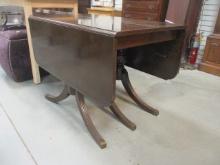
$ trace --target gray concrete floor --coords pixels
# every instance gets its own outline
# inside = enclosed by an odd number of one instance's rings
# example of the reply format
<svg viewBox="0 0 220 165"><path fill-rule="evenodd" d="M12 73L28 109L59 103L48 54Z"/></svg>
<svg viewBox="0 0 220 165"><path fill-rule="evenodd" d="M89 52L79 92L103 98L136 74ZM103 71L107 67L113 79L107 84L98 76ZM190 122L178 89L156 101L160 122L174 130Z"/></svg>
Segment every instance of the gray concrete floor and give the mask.
<svg viewBox="0 0 220 165"><path fill-rule="evenodd" d="M173 80L165 81L137 71L129 69L131 79L137 91L143 99L156 108L160 109L160 117L155 117L139 109L130 99L124 91L120 83L117 84L117 102L119 106L128 117L137 124L137 130L133 132L126 128L111 115L108 110L104 111L99 109L87 100L88 106L92 117L98 129L108 143L108 147L103 150L99 149L90 136L82 121L73 97L71 97L57 105L49 102L44 99L45 93L58 94L63 87L62 83L47 78L42 84L36 86L30 81L22 83L16 83L6 76L4 72L0 68L0 165L72 165L76 164L83 165L191 165L220 165L220 78L218 77L197 71L190 71L182 70L178 76Z"/></svg>

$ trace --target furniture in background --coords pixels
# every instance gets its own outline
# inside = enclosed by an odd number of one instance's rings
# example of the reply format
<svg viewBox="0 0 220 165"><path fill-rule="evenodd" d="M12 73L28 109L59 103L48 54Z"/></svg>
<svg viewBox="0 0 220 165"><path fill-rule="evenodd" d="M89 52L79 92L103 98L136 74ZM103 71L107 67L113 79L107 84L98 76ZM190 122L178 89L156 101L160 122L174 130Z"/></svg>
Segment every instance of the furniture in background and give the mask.
<svg viewBox="0 0 220 165"><path fill-rule="evenodd" d="M220 34L212 34L214 35L210 35L207 39L206 47L205 49L205 53L202 62L199 67L199 70L216 75L220 76Z"/></svg>
<svg viewBox="0 0 220 165"><path fill-rule="evenodd" d="M138 1L130 0L123 0L122 11L122 16L126 18L143 19L151 21L165 21L169 0L142 0Z"/></svg>
<svg viewBox="0 0 220 165"><path fill-rule="evenodd" d="M206 47L205 48L205 52L202 61L202 63L200 64L198 69L205 72L219 76L220 76L220 9L218 15L214 32L215 32L214 34L210 35L207 39Z"/></svg>
<svg viewBox="0 0 220 165"><path fill-rule="evenodd" d="M123 124L132 130L136 130L136 125L127 118L118 107L115 102L116 92L116 80L121 80L128 93L142 109L155 115L158 115L159 111L140 101L132 87L126 70L120 54L122 50L130 50L127 52L133 52L133 58L141 54L141 60L138 58L132 62L137 61L137 65L144 66L148 65L147 68L143 67L138 69L147 73L166 79L175 77L179 70L181 53L180 49L183 41L184 27L178 25L155 21L138 20L127 18L116 17L117 19L112 18L108 24L104 23L110 16L101 15L97 17L90 15L79 15L78 18L71 21L57 18L48 18L32 16L29 20L30 25L35 56L38 64L60 80L64 81L66 85L63 91L59 96L55 97L48 95L45 97L49 100L56 103L66 98L70 95L75 95L78 106L86 126L94 139L101 148L106 148L106 143L95 127L91 119L87 108L84 101L84 96L88 97L99 107L109 107ZM151 53L156 57L152 59Z"/></svg>
<svg viewBox="0 0 220 165"><path fill-rule="evenodd" d="M121 9L116 7L121 5L117 4L119 5L116 5L116 2L113 0L113 2L109 2L109 4L105 5L105 3L101 3L100 5L100 1L94 1L91 3L92 0L82 0L79 4L79 8L82 8L84 6L80 4L81 3L86 3L86 1L90 1L90 6L88 6L86 10L88 11L83 13L94 14L98 14L114 16L121 16L122 12L121 14ZM108 1L104 1L107 3L108 3ZM80 7L81 5L82 7Z"/></svg>
<svg viewBox="0 0 220 165"><path fill-rule="evenodd" d="M203 3L204 0L169 0L169 5L166 18L167 20L172 22L175 23L180 24L185 26L185 36L184 43L182 49L182 56L187 60L189 53L189 51L188 47L192 37L197 31L198 24L201 11Z"/></svg>
<svg viewBox="0 0 220 165"><path fill-rule="evenodd" d="M25 29L24 20L24 12L23 8L19 6L15 6L1 5L0 8L0 30L2 31L6 30L21 29Z"/></svg>
<svg viewBox="0 0 220 165"><path fill-rule="evenodd" d="M122 14L122 12L121 11L116 9L112 7L93 7L86 9L88 10L88 14L100 14L114 16L121 16Z"/></svg>
<svg viewBox="0 0 220 165"><path fill-rule="evenodd" d="M13 79L18 82L28 80L32 78L31 64L30 60L28 43L27 39L27 35L24 24L24 12L22 7L16 6L1 6L0 9L0 15L5 18L4 19L0 33L0 64L7 74L8 75Z"/></svg>
<svg viewBox="0 0 220 165"><path fill-rule="evenodd" d="M2 67L9 76L13 79L18 82L21 82L27 80L32 79L31 63L30 60L28 44L27 38L27 34L25 29L21 30L14 30L0 31L0 63Z"/></svg>
<svg viewBox="0 0 220 165"><path fill-rule="evenodd" d="M216 24L214 33L219 34L220 34L220 8L219 11Z"/></svg>
<svg viewBox="0 0 220 165"><path fill-rule="evenodd" d="M87 14L88 13L87 9L91 7L91 0L79 0L78 3L78 12L81 13Z"/></svg>
<svg viewBox="0 0 220 165"><path fill-rule="evenodd" d="M14 5L15 4L20 6L24 8L25 18L27 33L29 48L30 55L31 61L32 70L33 80L34 83L37 84L41 82L40 74L40 70L38 65L36 62L32 46L31 37L29 27L28 18L33 12L33 8L48 8L46 9L53 8L68 8L73 9L74 16L78 17L77 16L78 12L78 5L77 0L11 0L7 2L10 4Z"/></svg>

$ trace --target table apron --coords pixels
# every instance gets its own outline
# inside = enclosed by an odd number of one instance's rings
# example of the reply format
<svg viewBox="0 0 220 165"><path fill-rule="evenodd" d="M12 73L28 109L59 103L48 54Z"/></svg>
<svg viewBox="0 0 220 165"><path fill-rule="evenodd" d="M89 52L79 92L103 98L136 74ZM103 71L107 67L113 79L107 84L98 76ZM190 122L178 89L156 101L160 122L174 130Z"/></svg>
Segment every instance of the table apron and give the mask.
<svg viewBox="0 0 220 165"><path fill-rule="evenodd" d="M123 49L128 48L145 45L156 43L157 43L174 40L176 39L177 31L173 31L171 30L169 31L155 32L143 34L134 35L122 37L119 37L117 40L117 49Z"/></svg>

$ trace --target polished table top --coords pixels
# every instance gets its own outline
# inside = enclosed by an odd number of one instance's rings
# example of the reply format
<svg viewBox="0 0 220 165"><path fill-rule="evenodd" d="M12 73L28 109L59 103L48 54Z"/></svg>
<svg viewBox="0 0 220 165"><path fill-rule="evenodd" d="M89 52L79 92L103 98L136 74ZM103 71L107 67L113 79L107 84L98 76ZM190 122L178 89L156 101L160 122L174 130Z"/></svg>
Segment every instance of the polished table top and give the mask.
<svg viewBox="0 0 220 165"><path fill-rule="evenodd" d="M109 106L115 98L115 88L117 61L118 50L122 50L130 48L126 53L126 57L129 57L129 51L138 58L133 60L126 59L127 62L134 62L136 66L141 66L140 70L165 79L171 78L175 76L179 69L180 55L179 50L180 40L184 27L180 25L171 24L166 22L157 22L102 15L80 15L76 18L69 16L64 17L34 16L29 17L30 26L32 33L32 40L36 59L39 65L73 88L81 92L85 95L90 97L95 102L103 106ZM160 44L150 48L150 50L146 47L139 47L153 44L162 43L166 44ZM144 61L140 55L146 58ZM140 60L142 64L136 64ZM131 51L137 47L138 50ZM157 50L157 52L152 52L152 50Z"/></svg>
<svg viewBox="0 0 220 165"><path fill-rule="evenodd" d="M166 22L159 22L142 20L127 18L112 16L101 15L89 14L79 14L77 18L71 17L73 16L67 17L48 17L42 16L36 17L35 15L34 19L39 19L45 21L53 22L59 24L64 24L67 26L73 26L71 27L79 28L90 31L94 31L94 32L112 36L125 36L137 34L165 31L170 30L174 30L183 29L184 27L185 26L174 24L173 24Z"/></svg>

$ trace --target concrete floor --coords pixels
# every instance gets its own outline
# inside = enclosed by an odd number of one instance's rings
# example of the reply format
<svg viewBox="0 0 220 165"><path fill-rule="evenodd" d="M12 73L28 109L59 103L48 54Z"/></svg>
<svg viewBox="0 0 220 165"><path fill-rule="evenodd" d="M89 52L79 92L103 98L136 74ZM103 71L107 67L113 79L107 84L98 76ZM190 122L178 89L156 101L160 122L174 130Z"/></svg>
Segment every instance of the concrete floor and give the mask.
<svg viewBox="0 0 220 165"><path fill-rule="evenodd" d="M178 76L173 80L165 81L131 69L129 69L131 79L141 97L151 105L160 110L160 117L155 117L139 109L129 98L119 82L117 85L117 102L119 106L128 117L137 124L137 130L133 132L128 129L111 116L108 110L104 111L97 108L91 103L87 101L92 117L99 131L107 141L108 145L106 149L102 150L97 146L90 136L82 121L81 117L78 111L73 96L57 105L49 102L44 99L45 93L58 94L64 86L60 83L47 78L41 85L34 85L30 81L22 83L16 83L6 76L0 68L0 165L73 165L77 164L82 165L187 165L220 165L220 78L218 77L197 71L190 71L182 70Z"/></svg>

